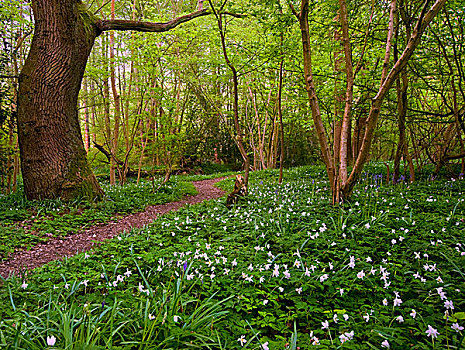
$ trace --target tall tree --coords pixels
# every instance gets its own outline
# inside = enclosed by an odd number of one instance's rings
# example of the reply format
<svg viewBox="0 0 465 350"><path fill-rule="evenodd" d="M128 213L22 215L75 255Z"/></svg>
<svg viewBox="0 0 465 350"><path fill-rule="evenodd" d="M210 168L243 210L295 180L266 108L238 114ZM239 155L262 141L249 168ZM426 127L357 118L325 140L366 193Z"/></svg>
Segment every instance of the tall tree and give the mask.
<svg viewBox="0 0 465 350"><path fill-rule="evenodd" d="M224 28L224 23L223 23L225 14L223 9L227 1L224 1L222 5L219 9L215 9L211 0L209 0L210 5L217 20L217 23L220 36L224 59L232 74L233 86L233 105L234 123L236 135L236 143L244 161L244 182L247 189L250 167L250 158L244 145L242 128L239 122L239 99L238 84L239 86L237 69L231 61L227 52L226 39L226 32ZM239 17L238 15L228 14L237 17Z"/></svg>
<svg viewBox="0 0 465 350"><path fill-rule="evenodd" d="M406 159L408 163L410 175L410 180L412 183L415 179L415 172L413 162L408 151L408 145L406 137L406 130L405 126L408 106L408 86L409 78L408 80L407 66L396 79L396 89L398 114L397 119L398 124L399 136L394 162L393 183L397 183L400 178L400 163L402 156ZM403 22L405 26L406 36L406 41L410 40L411 34L410 24L412 20L406 12L406 7L402 1L399 10ZM398 61L398 35L400 23L399 22L399 16L397 13L396 20L397 23L396 28L396 42L394 46L394 60Z"/></svg>
<svg viewBox="0 0 465 350"><path fill-rule="evenodd" d="M357 158L349 175L347 170L348 148L348 133L350 122L350 112L352 103L353 79L351 50L350 43L348 15L345 0L339 0L339 12L343 36L347 83L345 107L342 130L339 164L335 163L331 156L329 144L326 136L317 95L312 68L311 40L308 21L309 15L309 0L301 0L301 5L299 13L291 4L291 8L299 23L301 32L305 83L314 122L333 195L333 203L339 203L348 200L362 172L364 166L368 160L378 120L383 102L389 90L407 64L418 45L425 30L444 5L447 0L436 0L430 8L430 1L424 1L423 5L408 42L402 53L390 70L390 55L394 30L394 20L396 8L396 0L390 0L390 11L382 70L378 89L371 101L371 107L367 117L365 131Z"/></svg>
<svg viewBox="0 0 465 350"><path fill-rule="evenodd" d="M102 20L94 16L80 0L32 0L32 6L35 22L34 35L28 57L21 72L18 100L18 132L22 170L25 192L28 199L51 198L61 197L66 200L79 196L90 198L102 198L103 192L87 162L79 124L77 108L77 100L86 64L95 40L102 32L112 30L130 30L148 32L164 32L192 19L209 13L204 9L174 19L165 23L154 23L113 19Z"/></svg>

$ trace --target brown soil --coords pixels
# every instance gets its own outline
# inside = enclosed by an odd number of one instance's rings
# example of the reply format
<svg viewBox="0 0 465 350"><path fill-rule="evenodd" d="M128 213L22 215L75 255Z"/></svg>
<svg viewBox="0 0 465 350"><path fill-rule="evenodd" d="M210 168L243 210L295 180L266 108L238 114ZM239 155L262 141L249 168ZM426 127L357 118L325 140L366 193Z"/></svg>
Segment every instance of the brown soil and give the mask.
<svg viewBox="0 0 465 350"><path fill-rule="evenodd" d="M27 251L22 251L11 254L7 260L0 263L0 275L5 278L12 276L26 270L31 270L54 260L59 260L66 256L72 256L80 252L87 251L104 241L132 228L140 228L154 221L158 216L178 209L187 204L195 204L210 199L218 198L224 195L224 191L214 187L214 184L223 178L193 182L199 194L193 196L187 196L181 201L152 206L147 207L144 211L126 216L108 224L93 227L62 238L55 237L45 243L36 245L31 249Z"/></svg>

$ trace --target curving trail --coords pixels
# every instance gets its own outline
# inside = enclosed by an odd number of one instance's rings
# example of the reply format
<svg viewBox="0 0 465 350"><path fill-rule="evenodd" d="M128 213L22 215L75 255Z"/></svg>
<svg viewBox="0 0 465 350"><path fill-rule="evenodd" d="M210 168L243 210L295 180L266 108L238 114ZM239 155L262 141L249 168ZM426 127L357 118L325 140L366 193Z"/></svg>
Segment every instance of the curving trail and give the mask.
<svg viewBox="0 0 465 350"><path fill-rule="evenodd" d="M0 263L0 275L4 278L38 267L54 260L59 260L66 256L72 256L80 252L86 251L106 240L132 228L140 228L152 222L160 215L177 210L187 204L195 204L206 200L218 198L226 193L213 185L224 178L211 179L193 182L198 192L196 196L188 196L179 201L146 207L145 211L129 215L107 224L92 227L84 231L75 234L60 238L53 238L46 242L35 246L31 249L27 251L23 251L12 253L8 259Z"/></svg>

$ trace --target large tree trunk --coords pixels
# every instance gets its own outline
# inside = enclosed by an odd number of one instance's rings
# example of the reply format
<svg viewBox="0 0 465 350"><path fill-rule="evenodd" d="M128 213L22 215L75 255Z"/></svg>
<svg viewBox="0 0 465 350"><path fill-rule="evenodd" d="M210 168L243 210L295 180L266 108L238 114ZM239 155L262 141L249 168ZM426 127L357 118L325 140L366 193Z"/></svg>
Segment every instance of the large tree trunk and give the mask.
<svg viewBox="0 0 465 350"><path fill-rule="evenodd" d="M79 124L77 106L78 95L87 60L98 33L97 28L80 1L72 0L37 0L32 2L35 21L35 30L29 54L21 73L18 103L18 129L21 163L25 192L28 199L55 198L71 199L77 196L84 196L91 199L102 197L103 193L92 171L88 165Z"/></svg>

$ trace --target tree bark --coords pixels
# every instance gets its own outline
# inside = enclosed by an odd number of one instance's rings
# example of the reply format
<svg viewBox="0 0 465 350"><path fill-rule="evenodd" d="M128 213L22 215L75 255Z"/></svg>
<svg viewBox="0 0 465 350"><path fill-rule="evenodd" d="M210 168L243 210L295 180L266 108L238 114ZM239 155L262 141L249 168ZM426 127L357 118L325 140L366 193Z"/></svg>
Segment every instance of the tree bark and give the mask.
<svg viewBox="0 0 465 350"><path fill-rule="evenodd" d="M89 123L90 123L88 103L88 92L87 81L85 78L83 81L84 96L83 100L84 122L84 145L86 152L88 152L90 147L90 128Z"/></svg>
<svg viewBox="0 0 465 350"><path fill-rule="evenodd" d="M233 83L233 105L234 123L236 134L236 143L243 159L244 163L244 182L246 187L248 186L248 182L250 167L250 158L244 146L243 135L242 129L239 122L239 111L238 106L239 102L238 97L238 76L237 71L235 67L230 60L227 52L225 35L225 31L223 27L223 14L214 10L214 13L216 17L221 41L222 46L223 56L227 65L230 69L232 73ZM210 4L213 10L214 8L210 0Z"/></svg>
<svg viewBox="0 0 465 350"><path fill-rule="evenodd" d="M340 133L340 144L337 149L339 152L339 159L338 184L337 188L339 188L347 182L347 171L350 149L349 151L350 139L351 111L352 107L353 95L354 78L351 47L350 42L347 8L345 0L339 0L340 8L340 19L342 31L342 39L344 50L346 81L346 88L344 113ZM338 203L341 201L339 189L338 189L333 197L333 203Z"/></svg>
<svg viewBox="0 0 465 350"><path fill-rule="evenodd" d="M413 162L408 151L408 145L406 135L406 130L405 126L407 114L408 102L408 79L407 66L396 80L396 86L398 114L398 120L399 138L394 161L394 165L393 182L394 184L398 182L400 177L400 165L401 157L404 156L409 166L410 178L410 182L414 182L415 178L415 174ZM407 41L410 40L411 35L410 20L405 19L404 23L406 27ZM398 59L398 52L397 43L394 45L394 58L396 62ZM397 36L399 23L397 18L396 41L397 42ZM403 13L403 8L401 7L399 12ZM403 14L402 18L404 18Z"/></svg>
<svg viewBox="0 0 465 350"><path fill-rule="evenodd" d="M437 0L428 11L427 7L429 2L426 2L413 31L410 39L401 56L395 63L391 70L388 73L388 62L390 47L389 39L386 45L386 52L380 87L375 97L373 98L371 108L367 120L366 129L359 154L355 162L355 164L345 185L340 189L343 193L343 198L349 198L357 181L361 174L364 166L368 159L374 134L384 98L394 82L400 73L405 67L410 59L414 51L420 42L422 35L430 23L439 12L445 4L446 0ZM392 38L392 32L387 36ZM392 30L390 23L390 32Z"/></svg>

